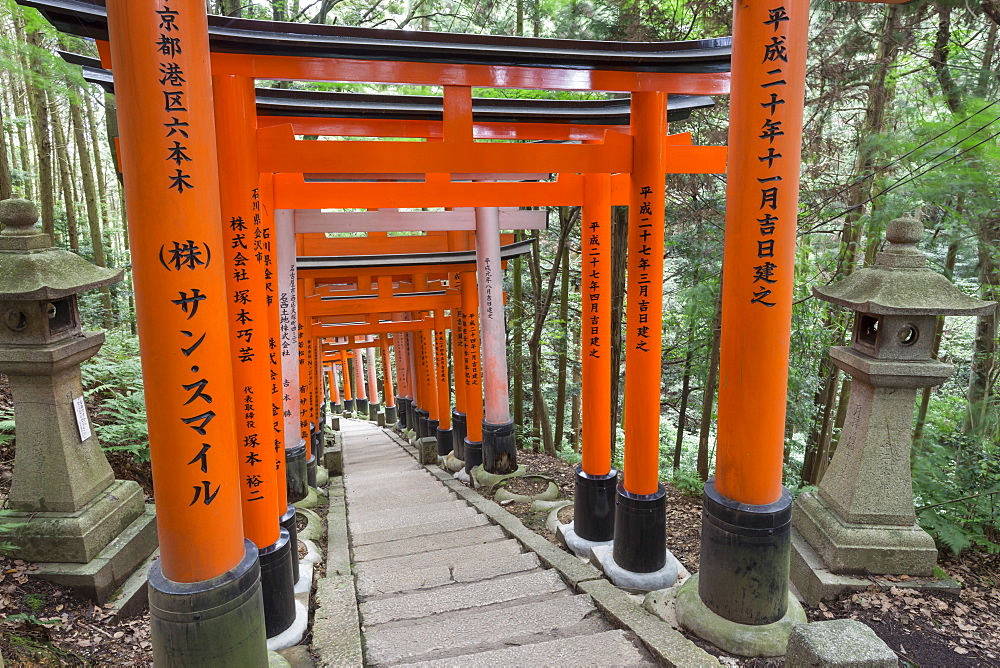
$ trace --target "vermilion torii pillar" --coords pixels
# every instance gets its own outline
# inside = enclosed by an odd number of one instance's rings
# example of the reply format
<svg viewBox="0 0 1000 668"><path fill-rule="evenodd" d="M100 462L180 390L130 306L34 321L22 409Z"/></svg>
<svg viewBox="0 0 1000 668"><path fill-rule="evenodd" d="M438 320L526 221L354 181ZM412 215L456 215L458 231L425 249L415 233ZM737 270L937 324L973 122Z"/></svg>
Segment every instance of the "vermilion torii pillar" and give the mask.
<svg viewBox="0 0 1000 668"><path fill-rule="evenodd" d="M617 568L605 561L605 572L614 583L623 582L618 569L637 576L642 588L656 589L672 585L676 578L676 565L665 549L665 490L658 480L659 460L659 425L662 331L662 289L664 237L666 94L659 92L635 92L632 98L633 165L630 180L626 334L624 423L625 427L624 476L617 490L613 561Z"/></svg>
<svg viewBox="0 0 1000 668"><path fill-rule="evenodd" d="M378 410L380 406L378 400L375 347L370 345L366 350L368 369L367 367L368 381L369 409L368 416L370 420L375 421L377 417ZM368 342L374 342L374 338L371 334L366 337Z"/></svg>
<svg viewBox="0 0 1000 668"><path fill-rule="evenodd" d="M297 560L288 531L280 527L279 522L287 508L279 506L275 471L281 468L271 441L268 341L269 327L266 301L264 251L264 222L261 215L254 141L256 109L253 81L245 77L215 76L213 80L221 189L220 198L224 229L228 317L235 397L237 401L236 434L238 444L244 535L255 543L259 550L267 636L271 638L285 631L295 620L293 558Z"/></svg>
<svg viewBox="0 0 1000 668"><path fill-rule="evenodd" d="M352 391L351 384L348 361L349 354L346 350L341 352L339 362L341 366L341 374L344 386L344 412L350 414L354 412L354 401L352 397Z"/></svg>
<svg viewBox="0 0 1000 668"><path fill-rule="evenodd" d="M611 458L613 438L610 420L612 375L611 370L611 180L608 174L585 175L585 195L581 216L581 283L582 411L582 461L576 472L574 503L574 518L571 529L564 531L567 546L580 556L589 556L591 547L596 543L606 543L614 539L615 503L618 471L612 467Z"/></svg>
<svg viewBox="0 0 1000 668"><path fill-rule="evenodd" d="M452 450L452 435L451 412L446 325L446 319L442 311L436 311L434 315L434 346L435 376L438 422L435 435L437 439L439 456L444 457Z"/></svg>
<svg viewBox="0 0 1000 668"><path fill-rule="evenodd" d="M260 241L264 267L264 285L267 325L268 394L270 398L269 418L271 442L275 456L275 475L278 509L284 513L280 515L280 525L289 533L291 546L297 546L296 512L288 499L287 468L284 429L281 344L280 346L281 331L278 282L275 273L277 258L275 239L273 196L273 176L260 174L258 181L258 192L254 202L254 215L260 215L262 237ZM299 580L299 565L297 550L293 550L291 558L294 582Z"/></svg>
<svg viewBox="0 0 1000 668"><path fill-rule="evenodd" d="M389 345L389 337L385 335L380 338L380 342L383 365L384 394L384 421L386 426L390 426L395 424L397 420L396 411L396 404L392 381L393 373Z"/></svg>
<svg viewBox="0 0 1000 668"><path fill-rule="evenodd" d="M162 666L212 664L222 666L266 665L267 659L257 546L243 537L240 485L229 346L216 140L205 7L201 0L111 0L107 5L112 64L117 75L131 84L118 92L122 165L132 247L134 285L146 393L157 400L148 405L149 442L156 499L161 556L149 570L149 592L154 662Z"/></svg>
<svg viewBox="0 0 1000 668"><path fill-rule="evenodd" d="M459 315L462 344L464 375L464 386L463 393L466 403L465 408L467 433L464 442L464 460L466 473L471 473L473 467L483 464L483 394L480 361L479 322L479 308L476 284L476 274L472 272L460 272L459 277L459 286L461 297L461 309Z"/></svg>
<svg viewBox="0 0 1000 668"><path fill-rule="evenodd" d="M343 409L341 402L339 386L337 376L337 364L334 360L327 369L328 379L331 395L331 400L333 407L334 414L340 414Z"/></svg>
<svg viewBox="0 0 1000 668"><path fill-rule="evenodd" d="M792 497L781 484L791 319L808 18L808 0L734 4L733 86L730 105L729 161L723 277L718 434L716 474L705 486L699 595L707 608L728 620L747 625L766 625L781 619L787 611Z"/></svg>
<svg viewBox="0 0 1000 668"><path fill-rule="evenodd" d="M368 412L368 399L365 379L363 353L361 348L354 348L354 355L353 353L354 364L355 401L357 413L359 418L367 418ZM357 343L357 337L352 339L352 343ZM363 340L364 337L359 337Z"/></svg>

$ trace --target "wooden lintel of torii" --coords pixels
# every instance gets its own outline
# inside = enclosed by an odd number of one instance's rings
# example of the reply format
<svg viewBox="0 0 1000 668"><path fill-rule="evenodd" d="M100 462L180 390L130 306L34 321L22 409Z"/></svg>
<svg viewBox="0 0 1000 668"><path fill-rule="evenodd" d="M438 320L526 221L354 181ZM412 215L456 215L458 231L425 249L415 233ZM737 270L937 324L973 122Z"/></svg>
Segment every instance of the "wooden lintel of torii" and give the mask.
<svg viewBox="0 0 1000 668"><path fill-rule="evenodd" d="M299 209L294 211L294 225L296 234L332 233L430 231L471 231L476 229L475 211L471 210L433 211L400 211L396 209L382 209L375 211L330 211ZM524 210L511 207L503 207L499 209L499 228L506 230L536 230L545 229L547 212L543 210Z"/></svg>
<svg viewBox="0 0 1000 668"><path fill-rule="evenodd" d="M442 290L422 293L408 293L384 297L377 295L354 295L348 298L309 298L305 300L304 317L311 318L326 316L335 316L409 312L436 311L447 309L456 309L461 307L461 296L458 290Z"/></svg>
<svg viewBox="0 0 1000 668"><path fill-rule="evenodd" d="M427 331L435 329L433 319L419 319L396 321L383 321L363 323L359 322L354 322L346 324L333 324L323 321L328 319L320 317L313 320L314 333L321 338L347 337L365 335L377 336L381 335L417 331Z"/></svg>

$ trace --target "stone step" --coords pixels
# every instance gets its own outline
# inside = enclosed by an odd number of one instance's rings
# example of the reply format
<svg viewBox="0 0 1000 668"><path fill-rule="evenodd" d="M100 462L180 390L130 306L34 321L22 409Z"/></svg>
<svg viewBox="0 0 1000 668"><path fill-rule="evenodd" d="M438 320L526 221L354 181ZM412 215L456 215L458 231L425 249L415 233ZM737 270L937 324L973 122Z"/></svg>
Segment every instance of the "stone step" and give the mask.
<svg viewBox="0 0 1000 668"><path fill-rule="evenodd" d="M352 533L363 533L374 530L399 528L436 521L445 521L454 518L479 514L477 510L461 501L454 500L410 508L402 508L392 509L382 513L372 510L366 513L357 513L348 500L348 522Z"/></svg>
<svg viewBox="0 0 1000 668"><path fill-rule="evenodd" d="M450 611L463 610L500 603L510 602L530 596L568 592L568 588L553 570L540 570L511 576L467 584L458 584L431 590L372 600L361 603L359 607L364 625L368 627L397 620L416 619Z"/></svg>
<svg viewBox="0 0 1000 668"><path fill-rule="evenodd" d="M480 544L470 544L442 549L435 548L401 556L382 559L373 563L356 564L355 574L359 576L365 576L378 571L390 572L396 570L417 569L436 566L446 566L453 567L469 564L487 564L490 559L512 556L522 553L520 542L514 539L508 539L503 541Z"/></svg>
<svg viewBox="0 0 1000 668"><path fill-rule="evenodd" d="M370 495L359 498L353 493L348 498L350 508L359 508L362 513L369 508L378 509L390 509L406 507L412 507L452 500L457 500L455 496L445 489L422 488L418 490L397 490L390 494L384 492L379 495Z"/></svg>
<svg viewBox="0 0 1000 668"><path fill-rule="evenodd" d="M457 667L475 666L479 668L506 668L510 666L591 666L599 665L610 666L653 666L658 665L648 653L631 642L627 633L619 629L587 636L558 639L546 642L540 642L473 654L400 665L410 667Z"/></svg>
<svg viewBox="0 0 1000 668"><path fill-rule="evenodd" d="M472 563L463 563L455 566L439 565L415 569L408 567L392 569L379 568L382 562L375 562L375 566L368 568L368 574L363 576L359 573L356 580L358 595L364 598L443 586L491 579L504 575L533 570L541 565L535 553L523 553L512 556L503 557Z"/></svg>
<svg viewBox="0 0 1000 668"><path fill-rule="evenodd" d="M414 524L404 527L388 529L379 529L361 532L350 531L352 546L358 546L430 535L443 532L448 532L490 524L488 518L481 514L465 514L446 519L430 519L426 523Z"/></svg>
<svg viewBox="0 0 1000 668"><path fill-rule="evenodd" d="M477 665L476 656L468 657L470 653L499 649L518 639L559 637L561 631L578 635L586 633L599 633L611 629L602 619L587 595L576 595L522 605L501 607L486 612L472 613L462 616L460 622L449 626L454 632L442 633L442 625L432 618L427 620L390 628L373 627L366 630L366 661L376 665L447 655L466 655L469 665Z"/></svg>
<svg viewBox="0 0 1000 668"><path fill-rule="evenodd" d="M506 535L500 527L493 525L486 525L462 530L440 532L427 536L363 545L355 545L352 550L352 559L356 563L423 553L425 552L485 544L492 544L505 539Z"/></svg>

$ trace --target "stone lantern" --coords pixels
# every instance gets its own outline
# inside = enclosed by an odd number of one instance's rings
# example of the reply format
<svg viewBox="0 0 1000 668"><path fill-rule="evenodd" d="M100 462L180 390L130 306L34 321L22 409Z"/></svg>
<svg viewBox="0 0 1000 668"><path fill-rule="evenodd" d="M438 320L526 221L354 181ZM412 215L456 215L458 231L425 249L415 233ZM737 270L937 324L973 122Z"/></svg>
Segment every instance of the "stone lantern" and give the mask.
<svg viewBox="0 0 1000 668"><path fill-rule="evenodd" d="M889 244L872 267L860 269L839 283L813 289L814 296L856 311L851 345L831 348L830 355L835 365L853 378L846 419L836 452L816 492L800 494L793 507L792 581L809 603L837 595L857 584L864 589L870 582L850 575L888 574L918 576L932 576L937 554L933 539L916 524L910 469L913 409L918 389L939 385L953 373L954 367L931 358L937 316L981 315L991 313L997 305L966 296L943 276L925 267L926 258L916 247L924 231L921 221L902 217L889 223L886 235Z"/></svg>
<svg viewBox="0 0 1000 668"><path fill-rule="evenodd" d="M92 430L83 399L80 364L94 355L105 341L103 332L82 332L77 302L79 292L120 281L122 271L98 267L69 251L53 248L50 236L35 227L39 213L30 200L0 200L0 371L8 376L14 404L17 443L13 479L5 510L0 512L0 526L4 527L3 542L14 545L11 555L39 563L38 576L80 588L84 594L103 602L156 547L155 518L146 508L141 487L135 482L116 480Z"/></svg>

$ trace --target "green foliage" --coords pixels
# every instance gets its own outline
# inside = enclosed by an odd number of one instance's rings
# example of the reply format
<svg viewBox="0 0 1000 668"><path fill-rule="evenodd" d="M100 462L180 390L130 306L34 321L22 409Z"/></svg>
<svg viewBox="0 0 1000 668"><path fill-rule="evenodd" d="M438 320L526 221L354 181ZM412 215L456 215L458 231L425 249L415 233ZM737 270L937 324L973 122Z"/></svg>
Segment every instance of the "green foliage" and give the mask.
<svg viewBox="0 0 1000 668"><path fill-rule="evenodd" d="M105 451L126 451L139 461L148 461L149 455L145 405L137 339L122 333L116 333L110 336L99 354L81 366L85 395L98 403L98 409L95 418L95 430Z"/></svg>
<svg viewBox="0 0 1000 668"><path fill-rule="evenodd" d="M37 593L28 593L23 599L23 605L33 612L37 612L44 608L46 603L46 599L44 595Z"/></svg>
<svg viewBox="0 0 1000 668"><path fill-rule="evenodd" d="M914 493L919 510L918 522L941 545L956 554L968 549L981 549L990 552L1000 552L1000 493L1000 447L994 442L955 431L955 425L961 423L965 407L961 397L942 397L929 413L925 439L914 452L912 469Z"/></svg>
<svg viewBox="0 0 1000 668"><path fill-rule="evenodd" d="M696 471L681 469L674 471L671 481L674 487L686 495L694 497L701 497L704 489L704 483L699 477Z"/></svg>

